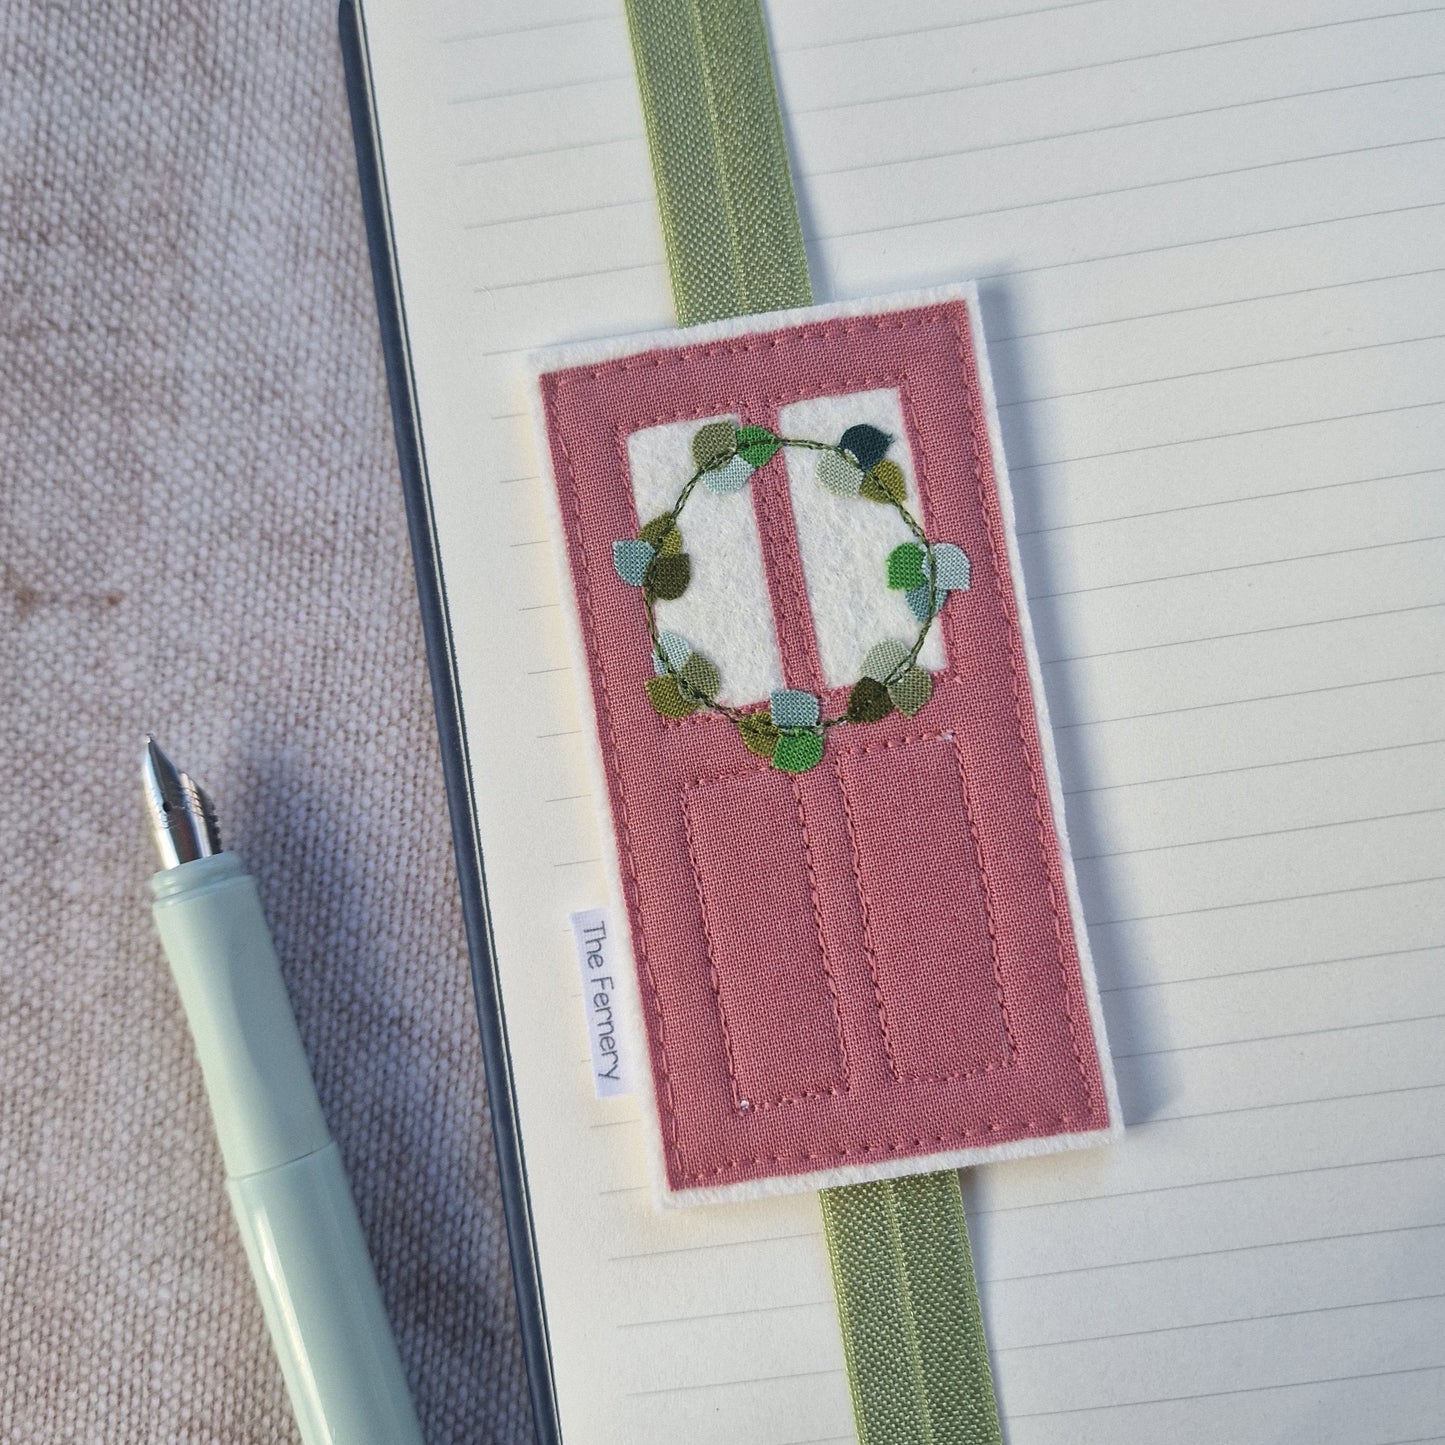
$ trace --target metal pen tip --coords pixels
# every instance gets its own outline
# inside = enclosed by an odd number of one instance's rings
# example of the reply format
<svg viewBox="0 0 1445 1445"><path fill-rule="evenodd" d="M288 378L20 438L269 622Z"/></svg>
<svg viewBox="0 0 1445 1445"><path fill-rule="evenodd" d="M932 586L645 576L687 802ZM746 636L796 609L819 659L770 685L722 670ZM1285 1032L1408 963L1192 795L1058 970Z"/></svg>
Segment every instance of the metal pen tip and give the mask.
<svg viewBox="0 0 1445 1445"><path fill-rule="evenodd" d="M142 762L142 786L148 816L163 868L170 868L219 852L221 846L214 806L205 790L186 774L178 770L151 735L147 735Z"/></svg>

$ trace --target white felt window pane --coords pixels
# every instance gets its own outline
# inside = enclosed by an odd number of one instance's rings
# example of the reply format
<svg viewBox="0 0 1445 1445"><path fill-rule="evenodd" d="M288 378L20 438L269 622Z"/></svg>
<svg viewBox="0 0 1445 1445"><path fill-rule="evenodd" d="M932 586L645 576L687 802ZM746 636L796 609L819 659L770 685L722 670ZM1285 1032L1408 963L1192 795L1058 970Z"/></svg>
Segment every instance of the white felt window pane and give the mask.
<svg viewBox="0 0 1445 1445"><path fill-rule="evenodd" d="M826 489L817 478L818 454L797 448L788 452L787 464L801 556L822 669L828 686L846 686L858 680L865 655L880 641L893 638L911 647L919 626L902 593L886 586L887 553L913 535L893 508L861 497L842 497ZM887 455L902 468L908 484L908 510L922 523L912 456L907 445L899 396L894 388L801 401L780 410L780 426L784 436L837 442L850 425L869 423L896 438ZM922 666L937 671L945 665L942 641L936 624L918 658Z"/></svg>
<svg viewBox="0 0 1445 1445"><path fill-rule="evenodd" d="M750 489L716 495L700 485L692 492L679 523L692 569L691 581L682 598L655 603L659 627L679 634L717 666L722 681L718 699L734 706L760 702L785 684ZM670 509L696 467L691 454L692 437L710 420L739 420L734 415L672 423L635 432L627 439L633 494L642 524Z"/></svg>

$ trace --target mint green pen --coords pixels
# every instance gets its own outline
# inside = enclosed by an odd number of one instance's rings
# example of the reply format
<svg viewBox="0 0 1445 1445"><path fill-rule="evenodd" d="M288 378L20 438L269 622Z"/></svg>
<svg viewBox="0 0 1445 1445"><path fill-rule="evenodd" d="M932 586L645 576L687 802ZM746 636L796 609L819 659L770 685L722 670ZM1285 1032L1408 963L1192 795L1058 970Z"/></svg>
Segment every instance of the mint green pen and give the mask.
<svg viewBox="0 0 1445 1445"><path fill-rule="evenodd" d="M326 1128L254 883L234 853L221 851L214 810L204 790L177 769L150 738L143 763L144 795L163 865L151 881L155 922L191 1028L226 1169L228 1192L304 1445L422 1445L422 1438L337 1146Z"/></svg>

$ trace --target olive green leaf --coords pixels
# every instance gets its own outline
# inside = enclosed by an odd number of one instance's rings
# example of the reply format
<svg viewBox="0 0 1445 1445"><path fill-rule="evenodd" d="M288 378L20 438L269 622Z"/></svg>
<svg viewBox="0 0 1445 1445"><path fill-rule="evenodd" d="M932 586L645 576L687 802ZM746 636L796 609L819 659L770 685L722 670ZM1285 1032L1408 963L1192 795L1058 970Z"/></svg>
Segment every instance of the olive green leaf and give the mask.
<svg viewBox="0 0 1445 1445"><path fill-rule="evenodd" d="M691 449L695 464L701 470L708 470L723 464L733 455L737 448L737 431L733 421L725 420L704 425L694 436Z"/></svg>
<svg viewBox="0 0 1445 1445"><path fill-rule="evenodd" d="M879 503L892 503L901 505L906 497L906 481L901 468L893 460L886 459L877 463L865 477L860 488L860 494L864 497Z"/></svg>
<svg viewBox="0 0 1445 1445"><path fill-rule="evenodd" d="M684 696L675 677L668 673L647 679L645 685L650 700L655 710L664 718L679 719L700 710L701 704Z"/></svg>
<svg viewBox="0 0 1445 1445"><path fill-rule="evenodd" d="M754 712L739 718L736 724L745 746L755 754L772 760L781 732L771 721L768 712Z"/></svg>
<svg viewBox="0 0 1445 1445"><path fill-rule="evenodd" d="M721 684L720 676L716 667L706 657L694 651L677 671L682 682L696 694L711 701L716 696Z"/></svg>
<svg viewBox="0 0 1445 1445"><path fill-rule="evenodd" d="M691 580L690 559L686 553L672 555L660 554L651 564L646 573L645 584L658 599L673 600L684 594Z"/></svg>
<svg viewBox="0 0 1445 1445"><path fill-rule="evenodd" d="M910 667L899 678L889 685L887 691L900 712L911 718L926 705L932 695L933 683L929 672L917 667Z"/></svg>
<svg viewBox="0 0 1445 1445"><path fill-rule="evenodd" d="M870 677L862 677L850 692L845 714L849 722L858 723L879 721L893 711L894 705L888 689L879 681Z"/></svg>

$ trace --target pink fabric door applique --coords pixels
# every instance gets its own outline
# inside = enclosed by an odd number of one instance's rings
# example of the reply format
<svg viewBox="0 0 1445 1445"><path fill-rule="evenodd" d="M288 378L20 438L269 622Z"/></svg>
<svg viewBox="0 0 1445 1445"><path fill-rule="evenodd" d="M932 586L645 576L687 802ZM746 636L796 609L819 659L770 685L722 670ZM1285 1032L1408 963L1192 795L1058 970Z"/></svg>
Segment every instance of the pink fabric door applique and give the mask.
<svg viewBox="0 0 1445 1445"><path fill-rule="evenodd" d="M546 361L538 382L566 559L635 959L668 1189L678 1200L757 1192L763 1181L841 1182L1090 1141L1115 1129L1113 1090L1044 747L989 430L987 391L970 324L971 291L957 289L942 299L840 315L825 307L787 318L682 332L640 351ZM789 437L809 414L847 416L852 397L889 398L903 423L890 451L906 472L909 505L930 539L955 544L972 564L968 588L949 597L919 664L932 663L933 693L919 711L828 730L821 763L790 773L744 747L734 723L712 712L664 718L648 697L655 649L639 594L614 567L614 541L638 537L639 438L722 417ZM755 590L772 628L756 666L776 669L780 686L819 697L825 717L842 716L850 697L833 656L849 659L850 595L828 566L830 543L846 553L850 540L821 534L783 451L753 472L727 516L757 530L732 550L759 558ZM700 587L723 577L714 558ZM745 703L767 710L762 690Z"/></svg>

